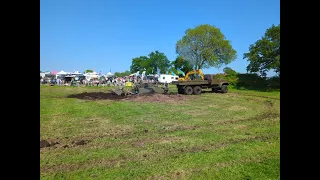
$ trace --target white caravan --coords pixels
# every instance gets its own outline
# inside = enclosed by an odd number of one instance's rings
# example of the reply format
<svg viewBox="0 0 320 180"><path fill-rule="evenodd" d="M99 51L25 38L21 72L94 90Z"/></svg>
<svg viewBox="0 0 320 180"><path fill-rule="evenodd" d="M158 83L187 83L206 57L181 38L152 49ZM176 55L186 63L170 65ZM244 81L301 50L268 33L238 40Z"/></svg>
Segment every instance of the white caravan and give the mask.
<svg viewBox="0 0 320 180"><path fill-rule="evenodd" d="M160 74L160 76L158 78L158 82L163 83L167 82L168 83L172 83L172 81L178 81L179 76L175 75L174 76L172 75L164 74Z"/></svg>

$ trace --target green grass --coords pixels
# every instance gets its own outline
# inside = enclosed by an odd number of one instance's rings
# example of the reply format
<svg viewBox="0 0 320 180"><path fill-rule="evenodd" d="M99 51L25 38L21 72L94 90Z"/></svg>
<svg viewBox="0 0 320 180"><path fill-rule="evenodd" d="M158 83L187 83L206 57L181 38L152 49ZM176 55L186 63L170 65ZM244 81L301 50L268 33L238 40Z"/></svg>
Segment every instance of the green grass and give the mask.
<svg viewBox="0 0 320 180"><path fill-rule="evenodd" d="M74 87L40 86L40 140L59 142L57 145L40 149L40 179L225 179L229 180L236 179L280 179L280 92L264 92L230 89L228 94L212 93L204 93L199 96L186 96L183 102L166 103L99 100L92 101L72 98L67 98L68 95L86 92L106 92L110 87ZM83 139L89 142L84 145L76 145L72 143ZM170 86L170 92L177 91L174 86Z"/></svg>

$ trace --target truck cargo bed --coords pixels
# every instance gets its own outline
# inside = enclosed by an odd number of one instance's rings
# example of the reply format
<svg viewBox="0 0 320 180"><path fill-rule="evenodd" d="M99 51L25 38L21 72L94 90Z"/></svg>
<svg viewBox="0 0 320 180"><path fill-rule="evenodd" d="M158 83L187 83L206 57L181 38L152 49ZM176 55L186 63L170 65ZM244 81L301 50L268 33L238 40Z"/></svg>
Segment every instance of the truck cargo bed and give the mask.
<svg viewBox="0 0 320 180"><path fill-rule="evenodd" d="M190 80L186 81L176 81L172 82L172 84L179 85L207 85L209 84L208 80Z"/></svg>

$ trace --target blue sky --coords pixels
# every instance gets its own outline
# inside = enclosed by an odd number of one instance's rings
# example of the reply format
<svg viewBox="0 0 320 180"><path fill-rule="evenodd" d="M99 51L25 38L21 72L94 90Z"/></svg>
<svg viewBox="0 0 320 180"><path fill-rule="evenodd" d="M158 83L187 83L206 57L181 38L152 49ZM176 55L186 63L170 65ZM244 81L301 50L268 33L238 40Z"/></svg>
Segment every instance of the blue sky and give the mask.
<svg viewBox="0 0 320 180"><path fill-rule="evenodd" d="M183 36L186 29L202 24L210 24L218 27L230 42L237 52L238 58L227 66L239 72L245 73L248 62L243 59L243 53L247 52L250 44L252 44L263 36L267 28L280 23L280 0L222 0L218 1L210 0L199 0L195 1L183 0L125 0L44 0L40 0L40 70L59 71L67 71L91 69L105 73L110 72L122 72L130 68L132 58L148 54L153 51L157 50L164 53L171 62L176 59L175 46L176 42ZM203 69L204 73L215 73L222 72L223 67L219 69L215 68Z"/></svg>

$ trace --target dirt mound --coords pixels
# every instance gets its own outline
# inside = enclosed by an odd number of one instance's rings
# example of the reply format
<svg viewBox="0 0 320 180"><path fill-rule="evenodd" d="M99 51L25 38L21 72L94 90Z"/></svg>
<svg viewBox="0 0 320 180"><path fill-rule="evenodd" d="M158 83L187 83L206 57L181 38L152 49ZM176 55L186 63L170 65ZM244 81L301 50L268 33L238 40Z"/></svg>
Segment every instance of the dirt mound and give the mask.
<svg viewBox="0 0 320 180"><path fill-rule="evenodd" d="M185 96L180 94L173 93L165 94L145 94L141 95L123 96L119 96L112 93L96 92L89 93L85 92L85 93L71 95L67 97L70 98L74 98L90 100L123 100L127 101L144 102L173 102L180 101L184 100Z"/></svg>
<svg viewBox="0 0 320 180"><path fill-rule="evenodd" d="M85 92L84 93L69 95L68 98L76 98L80 99L95 100L102 100L100 99L109 100L120 100L126 98L125 96L119 96L111 93L97 92L93 92L89 93Z"/></svg>

